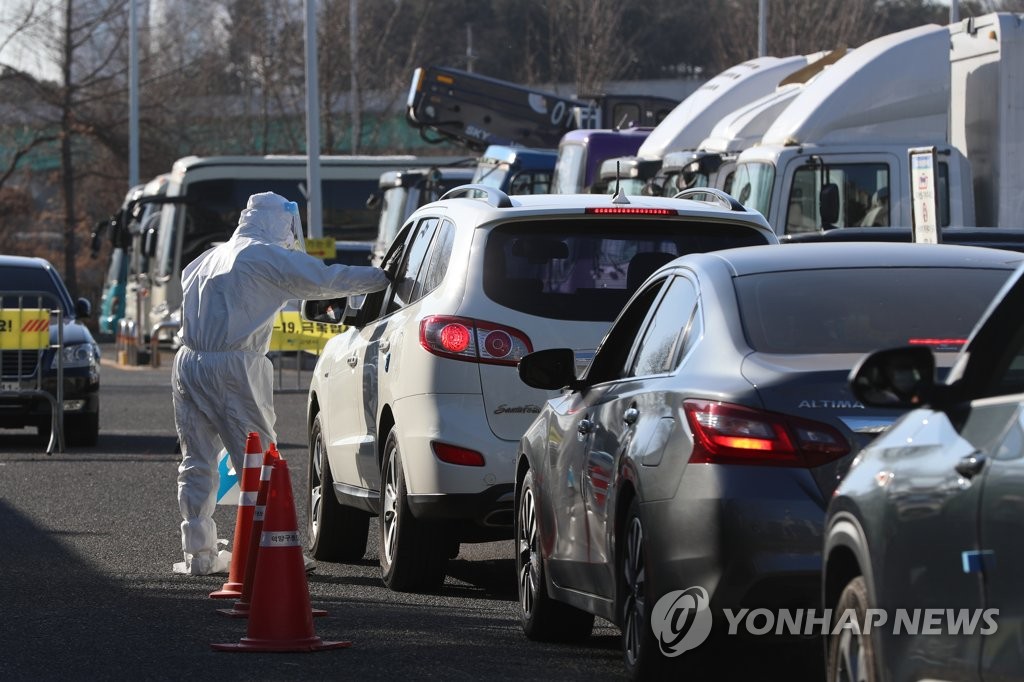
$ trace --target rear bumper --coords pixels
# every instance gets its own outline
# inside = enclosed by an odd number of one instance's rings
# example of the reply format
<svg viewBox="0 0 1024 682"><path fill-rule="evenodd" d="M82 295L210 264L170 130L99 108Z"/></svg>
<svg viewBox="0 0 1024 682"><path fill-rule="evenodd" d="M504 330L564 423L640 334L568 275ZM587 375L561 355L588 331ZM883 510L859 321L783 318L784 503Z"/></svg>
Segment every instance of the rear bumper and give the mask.
<svg viewBox="0 0 1024 682"><path fill-rule="evenodd" d="M481 396L477 394L434 394L408 397L395 402L393 406L411 510L416 517L451 521L462 520L478 528L502 529L501 537L510 536L512 523L514 459L519 443L496 438L488 426ZM446 463L437 458L431 446L435 441L473 450L483 455L484 466L469 466Z"/></svg>
<svg viewBox="0 0 1024 682"><path fill-rule="evenodd" d="M748 608L820 608L820 584L825 502L817 492L810 471L767 467L708 465L689 465L674 499L644 503L641 511L648 530L652 583L655 596L697 585L707 589L713 610Z"/></svg>

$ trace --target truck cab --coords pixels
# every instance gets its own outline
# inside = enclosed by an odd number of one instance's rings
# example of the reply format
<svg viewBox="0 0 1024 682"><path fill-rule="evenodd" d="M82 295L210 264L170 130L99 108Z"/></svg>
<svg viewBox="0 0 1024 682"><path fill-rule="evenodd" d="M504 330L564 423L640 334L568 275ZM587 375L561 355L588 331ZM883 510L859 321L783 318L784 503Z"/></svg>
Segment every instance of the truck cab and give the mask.
<svg viewBox="0 0 1024 682"><path fill-rule="evenodd" d="M595 193L603 193L608 185L602 181L600 174L601 164L607 159L635 154L654 128L646 127L634 127L620 130L604 129L593 130L587 129L574 130L565 134L559 144L557 161L552 182L552 193L558 194Z"/></svg>
<svg viewBox="0 0 1024 682"><path fill-rule="evenodd" d="M557 151L553 149L544 149L497 145L492 145L487 148L478 160L476 169L472 178L472 183L496 188L509 195L528 194L545 194L551 192L552 176L556 165Z"/></svg>
<svg viewBox="0 0 1024 682"><path fill-rule="evenodd" d="M745 149L738 158L732 193L741 203L762 213L779 235L842 227L912 225L912 193L909 148L935 147L938 226L974 225L974 194L971 185L971 168L965 156L949 142L947 131L950 111L950 29L932 24L883 36L850 51L806 85L764 133L761 144Z"/></svg>
<svg viewBox="0 0 1024 682"><path fill-rule="evenodd" d="M380 209L377 237L372 248L372 263L379 264L407 217L419 207L438 199L449 190L457 186L469 183L473 179L475 167L463 165L439 165L437 166L385 171L380 177L378 191L371 196L367 203L368 207Z"/></svg>

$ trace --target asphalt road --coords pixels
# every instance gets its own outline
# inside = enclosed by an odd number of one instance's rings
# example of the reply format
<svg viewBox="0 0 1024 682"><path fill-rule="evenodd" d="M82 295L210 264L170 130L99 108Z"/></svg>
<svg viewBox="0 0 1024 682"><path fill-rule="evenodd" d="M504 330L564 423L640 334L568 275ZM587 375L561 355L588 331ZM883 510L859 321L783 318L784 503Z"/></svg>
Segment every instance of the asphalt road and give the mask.
<svg viewBox="0 0 1024 682"><path fill-rule="evenodd" d="M112 363L112 346L103 347L101 433L98 445L48 456L32 431L0 431L0 680L179 680L191 678L218 680L425 679L494 679L583 680L623 678L618 629L600 620L590 640L583 645L539 644L525 640L517 619L511 542L465 545L450 566L444 589L437 595L396 594L382 587L376 556L375 524L366 556L360 564L320 564L307 580L313 606L328 610L328 617L314 619L315 634L325 641L352 641L351 648L310 653L229 653L212 651L210 643L235 643L247 634L247 620L222 617L216 609L230 607L234 601L209 599L208 593L221 587L227 576L191 577L172 574L171 563L181 560L175 479L178 460L171 403L168 359L161 368L125 368ZM308 371L298 377L293 369L280 377L287 390L275 395L279 448L289 465L303 538L306 465L305 391L292 389L308 382ZM766 669L751 652L729 658L742 661L740 679L766 679ZM797 673L805 651L774 662L778 679L808 679ZM232 540L236 508L224 506L215 514L221 537ZM718 674L700 679L725 679Z"/></svg>

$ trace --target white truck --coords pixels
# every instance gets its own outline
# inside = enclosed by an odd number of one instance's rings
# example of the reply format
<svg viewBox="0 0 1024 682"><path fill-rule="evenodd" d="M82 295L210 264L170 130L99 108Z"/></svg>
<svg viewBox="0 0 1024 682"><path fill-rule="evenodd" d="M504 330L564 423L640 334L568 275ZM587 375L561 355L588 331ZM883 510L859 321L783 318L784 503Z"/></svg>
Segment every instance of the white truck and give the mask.
<svg viewBox="0 0 1024 682"><path fill-rule="evenodd" d="M600 179L611 187L617 177L623 192L637 194L650 182L657 186L654 193L673 195L684 187L675 185L683 175L683 167L687 167L688 186L708 186L707 176L719 173L723 160L722 153L728 151L735 157L734 149L713 149L710 156L694 153L710 135L720 140L725 135L739 143L739 135L750 134L734 128L728 129L722 126L746 107L756 107L758 113L750 114L754 119L762 120L766 105L760 104L764 98L776 98L784 84L793 76L798 84L807 76L800 76L826 53L819 53L814 55L785 57L760 57L733 66L712 78L680 103L657 125L640 146L635 156L608 159L601 166ZM704 175L704 181L693 182L693 173ZM750 127L750 118L736 125ZM670 164L665 173L660 173L666 161Z"/></svg>
<svg viewBox="0 0 1024 682"><path fill-rule="evenodd" d="M991 202L984 190L1001 181L1006 196L1008 186L1016 186L1019 209L1019 171L1011 178L997 175L1021 168L1008 163L1020 149L1021 111L1020 92L1013 93L1011 64L1020 65L1020 19L1017 15L989 15L951 26L926 25L881 37L853 50L806 86L766 131L761 143L740 153L731 192L742 203L763 213L778 234L793 234L837 227L912 225L912 188L909 148L933 147L936 153L935 184L938 227L1011 224L1013 212L975 214L975 196ZM979 26L991 24L994 28L978 31Z"/></svg>
<svg viewBox="0 0 1024 682"><path fill-rule="evenodd" d="M1024 14L995 13L965 20L950 26L950 68L951 74L950 141L955 149L969 160L972 172L973 203L975 215L972 225L1001 227L1024 227L1024 125L1024 84L1021 79L1024 66Z"/></svg>

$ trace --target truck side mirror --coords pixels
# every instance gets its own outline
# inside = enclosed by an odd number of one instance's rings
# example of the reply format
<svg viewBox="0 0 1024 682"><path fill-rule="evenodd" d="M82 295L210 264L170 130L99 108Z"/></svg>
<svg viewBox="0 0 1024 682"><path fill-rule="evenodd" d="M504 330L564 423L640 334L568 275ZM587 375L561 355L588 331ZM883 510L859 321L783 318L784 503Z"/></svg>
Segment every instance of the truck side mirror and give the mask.
<svg viewBox="0 0 1024 682"><path fill-rule="evenodd" d="M835 226L839 218L839 191L838 186L834 183L826 183L821 188L819 195L819 211L821 222L820 227L824 229Z"/></svg>

